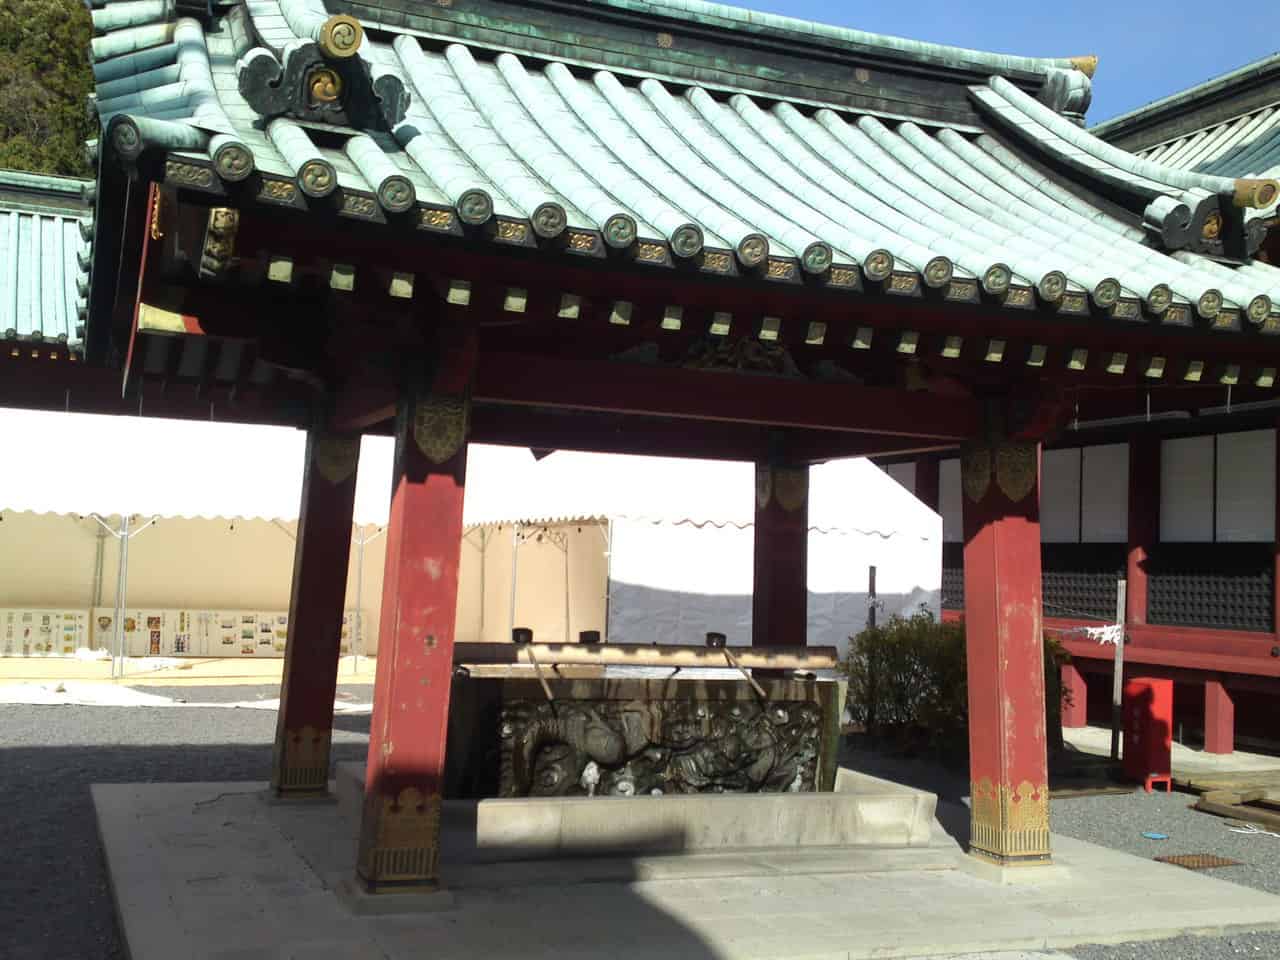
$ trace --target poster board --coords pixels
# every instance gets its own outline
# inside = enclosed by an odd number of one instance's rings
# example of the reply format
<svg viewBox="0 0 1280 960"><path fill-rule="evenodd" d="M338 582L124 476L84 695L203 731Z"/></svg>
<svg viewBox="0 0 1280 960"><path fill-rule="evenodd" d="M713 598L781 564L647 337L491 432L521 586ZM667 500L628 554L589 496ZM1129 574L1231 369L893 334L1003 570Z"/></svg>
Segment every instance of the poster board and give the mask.
<svg viewBox="0 0 1280 960"><path fill-rule="evenodd" d="M56 656L74 656L79 649L88 646L88 615L86 611L42 608L0 608L0 656L11 657Z"/></svg>

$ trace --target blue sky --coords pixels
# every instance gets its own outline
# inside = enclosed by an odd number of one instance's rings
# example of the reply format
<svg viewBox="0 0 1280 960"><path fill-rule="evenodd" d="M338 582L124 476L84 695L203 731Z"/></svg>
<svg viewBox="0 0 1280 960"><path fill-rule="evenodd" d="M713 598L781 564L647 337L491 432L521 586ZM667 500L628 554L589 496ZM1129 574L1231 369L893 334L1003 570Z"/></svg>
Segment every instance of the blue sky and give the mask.
<svg viewBox="0 0 1280 960"><path fill-rule="evenodd" d="M735 5L876 32L991 51L1032 56L1072 56L1092 53L1101 57L1087 121L1094 124L1280 50L1280 36L1258 6L1251 15L1225 2L1133 0L1069 0L1065 3L1039 3L1035 0L986 0L977 4L945 0L891 0L887 3L835 3L818 0L727 0Z"/></svg>

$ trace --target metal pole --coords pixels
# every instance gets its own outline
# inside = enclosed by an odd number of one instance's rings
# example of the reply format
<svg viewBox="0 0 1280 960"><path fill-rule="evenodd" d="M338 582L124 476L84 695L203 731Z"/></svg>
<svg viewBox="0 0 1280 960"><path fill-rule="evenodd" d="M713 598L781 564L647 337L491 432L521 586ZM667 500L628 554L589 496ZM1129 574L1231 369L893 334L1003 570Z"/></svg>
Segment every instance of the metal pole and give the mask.
<svg viewBox="0 0 1280 960"><path fill-rule="evenodd" d="M569 554L570 531L566 528L563 545L564 561L564 600L565 622L565 635L564 639L566 644L570 642L570 577Z"/></svg>
<svg viewBox="0 0 1280 960"><path fill-rule="evenodd" d="M363 649L362 595L363 581L363 570L365 539L362 524L356 536L357 552L356 607L354 621L354 634L352 647L354 652L353 661L353 673L358 672L359 659Z"/></svg>
<svg viewBox="0 0 1280 960"><path fill-rule="evenodd" d="M97 539L95 555L95 563L93 585L91 596L91 608L101 606L105 555L105 540L108 532L99 524L97 531Z"/></svg>
<svg viewBox="0 0 1280 960"><path fill-rule="evenodd" d="M601 529L605 543L606 571L605 611L603 637L604 641L608 643L611 608L612 562L612 520L608 519Z"/></svg>
<svg viewBox="0 0 1280 960"><path fill-rule="evenodd" d="M520 527L517 523L513 528L513 540L512 557L509 623L508 638L515 629L516 615L518 560L518 550L520 542Z"/></svg>
<svg viewBox="0 0 1280 960"><path fill-rule="evenodd" d="M1114 654L1110 756L1112 760L1120 760L1120 733L1122 721L1123 673L1124 659L1127 581L1122 579L1117 581L1116 622L1119 628Z"/></svg>
<svg viewBox="0 0 1280 960"><path fill-rule="evenodd" d="M484 641L485 619L486 589L487 547L489 530L481 526L480 531L480 572L479 583L480 591L479 614L479 639Z"/></svg>
<svg viewBox="0 0 1280 960"><path fill-rule="evenodd" d="M116 649L112 667L112 679L122 678L124 674L124 658L126 654L125 611L127 600L127 573L130 517L126 514L122 516L119 534L119 564L116 597Z"/></svg>
<svg viewBox="0 0 1280 960"><path fill-rule="evenodd" d="M876 577L876 566L872 565L869 569L868 612L867 624L869 628L875 628L877 625L877 600Z"/></svg>

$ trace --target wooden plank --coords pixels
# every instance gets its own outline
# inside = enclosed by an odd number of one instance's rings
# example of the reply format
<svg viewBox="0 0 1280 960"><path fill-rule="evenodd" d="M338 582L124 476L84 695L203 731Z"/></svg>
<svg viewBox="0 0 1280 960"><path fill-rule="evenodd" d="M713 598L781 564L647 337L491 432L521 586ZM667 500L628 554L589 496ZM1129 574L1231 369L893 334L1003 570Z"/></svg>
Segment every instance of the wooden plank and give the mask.
<svg viewBox="0 0 1280 960"><path fill-rule="evenodd" d="M1243 804L1239 805L1216 803L1202 798L1194 805L1194 809L1231 819L1242 820L1262 824L1272 828L1280 828L1280 812L1274 812L1260 807Z"/></svg>
<svg viewBox="0 0 1280 960"><path fill-rule="evenodd" d="M1239 791L1225 790L1218 790L1208 791L1202 794L1203 799L1208 802L1220 804L1235 805L1246 803L1252 803L1264 798L1266 791L1257 787Z"/></svg>

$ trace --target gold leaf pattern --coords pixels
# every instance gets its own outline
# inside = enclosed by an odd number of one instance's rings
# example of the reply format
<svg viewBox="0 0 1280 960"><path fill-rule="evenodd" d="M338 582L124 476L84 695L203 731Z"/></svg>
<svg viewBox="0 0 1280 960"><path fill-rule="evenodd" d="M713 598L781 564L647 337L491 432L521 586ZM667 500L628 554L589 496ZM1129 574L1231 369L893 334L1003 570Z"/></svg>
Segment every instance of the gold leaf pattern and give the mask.
<svg viewBox="0 0 1280 960"><path fill-rule="evenodd" d="M415 441L420 450L432 463L442 464L458 453L465 441L468 430L469 404L466 396L456 395L431 394L420 399L416 407L413 427Z"/></svg>
<svg viewBox="0 0 1280 960"><path fill-rule="evenodd" d="M359 435L323 432L314 441L313 456L317 471L332 484L337 485L349 479L356 471L358 463L360 444Z"/></svg>
<svg viewBox="0 0 1280 960"><path fill-rule="evenodd" d="M211 187L213 183L213 173L209 169L199 166L170 160L166 162L165 171L166 180L187 186L204 187Z"/></svg>
<svg viewBox="0 0 1280 960"><path fill-rule="evenodd" d="M1036 488L1037 474L1037 447L1033 443L1018 441L1006 441L999 444L996 451L995 474L997 486L1010 501L1016 503L1026 498Z"/></svg>
<svg viewBox="0 0 1280 960"><path fill-rule="evenodd" d="M980 444L972 444L962 450L961 463L962 483L966 496L974 503L980 502L985 496L991 482L992 462L990 447Z"/></svg>
<svg viewBox="0 0 1280 960"><path fill-rule="evenodd" d="M1015 787L1003 784L994 785L988 777L971 784L972 814L971 844L974 852L1000 862L1012 860L1046 862L1050 854L1049 809L1049 789L1047 784L1037 784L1024 780Z"/></svg>
<svg viewBox="0 0 1280 960"><path fill-rule="evenodd" d="M421 214L420 223L426 227L438 229L448 229L452 227L455 218L451 211L432 209L424 209Z"/></svg>

